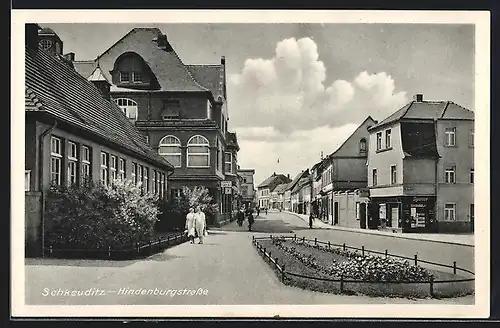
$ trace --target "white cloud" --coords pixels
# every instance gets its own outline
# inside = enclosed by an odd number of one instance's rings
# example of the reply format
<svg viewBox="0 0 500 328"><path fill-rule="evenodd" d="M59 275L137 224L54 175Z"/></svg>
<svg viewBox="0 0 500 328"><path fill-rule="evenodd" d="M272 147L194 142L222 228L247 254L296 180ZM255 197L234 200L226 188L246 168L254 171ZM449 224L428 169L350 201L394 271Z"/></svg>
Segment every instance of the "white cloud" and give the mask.
<svg viewBox="0 0 500 328"><path fill-rule="evenodd" d="M265 126L274 125L277 130L290 132L299 129L309 130L321 125L338 126L364 120L369 114L379 120L400 108L407 100L405 92L396 92L395 81L388 73L382 72L371 74L365 71L354 77L352 81L336 80L330 85L325 85L326 69L320 58L316 43L310 38L295 39L291 38L280 41L277 45L274 57L267 59L259 58L246 60L240 73L230 76L228 88L232 127L247 126Z"/></svg>
<svg viewBox="0 0 500 328"><path fill-rule="evenodd" d="M251 127L235 129L238 134L239 143L242 150L238 155L238 159L239 163L242 168L252 168L256 169L256 174L255 178L256 186L274 172L285 174L290 174L292 178L299 172L304 169L309 168L320 160L320 155L322 151L326 155L335 151L356 128L359 124L346 124L346 125L335 127L323 126L308 130L300 130L289 133L283 133L272 127Z"/></svg>

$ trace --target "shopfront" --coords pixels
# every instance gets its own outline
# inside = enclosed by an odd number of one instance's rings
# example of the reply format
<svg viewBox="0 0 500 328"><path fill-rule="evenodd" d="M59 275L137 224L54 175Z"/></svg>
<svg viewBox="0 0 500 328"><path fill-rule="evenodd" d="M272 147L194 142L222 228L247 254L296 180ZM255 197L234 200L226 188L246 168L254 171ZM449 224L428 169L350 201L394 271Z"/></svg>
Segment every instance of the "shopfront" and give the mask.
<svg viewBox="0 0 500 328"><path fill-rule="evenodd" d="M435 196L420 196L416 197L410 196L403 196L401 197L393 197L371 198L372 208L371 212L374 220L380 229L389 229L400 230L403 232L432 232L436 229L435 210Z"/></svg>

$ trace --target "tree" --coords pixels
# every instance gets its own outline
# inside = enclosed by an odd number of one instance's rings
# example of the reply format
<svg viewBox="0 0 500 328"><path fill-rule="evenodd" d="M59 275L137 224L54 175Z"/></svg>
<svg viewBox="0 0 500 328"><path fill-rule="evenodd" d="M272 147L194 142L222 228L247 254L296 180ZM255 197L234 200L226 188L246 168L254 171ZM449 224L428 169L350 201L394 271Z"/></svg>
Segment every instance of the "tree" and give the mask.
<svg viewBox="0 0 500 328"><path fill-rule="evenodd" d="M197 208L195 207L200 206L202 211L208 214L212 215L218 213L218 205L214 201L207 188L202 186L197 186L192 189L185 187L182 188L182 198L181 196L182 208L186 210L183 212L187 213L190 207Z"/></svg>

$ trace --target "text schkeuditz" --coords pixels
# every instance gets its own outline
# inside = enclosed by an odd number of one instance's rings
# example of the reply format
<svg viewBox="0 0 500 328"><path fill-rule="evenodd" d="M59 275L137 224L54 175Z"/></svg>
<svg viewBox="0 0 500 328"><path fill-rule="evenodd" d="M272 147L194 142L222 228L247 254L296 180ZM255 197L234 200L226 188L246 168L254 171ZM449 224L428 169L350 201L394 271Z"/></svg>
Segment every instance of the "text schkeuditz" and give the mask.
<svg viewBox="0 0 500 328"><path fill-rule="evenodd" d="M203 288L193 289L176 289L156 288L152 289L140 288L129 288L126 287L113 290L108 290L96 288L91 288L83 290L65 289L61 288L55 289L44 288L41 296L66 297L91 296L124 295L134 295L139 296L143 295L166 296L174 297L177 296L204 296L208 295L208 290Z"/></svg>

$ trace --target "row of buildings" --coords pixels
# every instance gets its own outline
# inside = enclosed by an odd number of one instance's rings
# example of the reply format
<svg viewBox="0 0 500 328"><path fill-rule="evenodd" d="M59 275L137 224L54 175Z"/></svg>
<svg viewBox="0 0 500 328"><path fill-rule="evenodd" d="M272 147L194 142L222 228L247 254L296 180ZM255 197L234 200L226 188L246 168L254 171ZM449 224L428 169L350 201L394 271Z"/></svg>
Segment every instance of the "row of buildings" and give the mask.
<svg viewBox="0 0 500 328"><path fill-rule="evenodd" d="M143 191L156 193L163 199L180 196L182 187L206 186L219 206L218 220L224 220L241 204L251 204L254 199L253 169L240 169L237 155L240 150L236 133L230 131L226 87L226 65L224 57L215 65L188 65L183 63L164 34L157 28L134 28L95 59L87 61L77 61L74 53L64 54L62 41L52 29L41 27L37 24L27 24L25 38L25 116L26 120L25 157L26 241L28 248L40 249L43 239L44 192L49 186L78 184L88 179L109 184L115 179L129 179L142 184Z"/></svg>
<svg viewBox="0 0 500 328"><path fill-rule="evenodd" d="M275 182L281 175L275 174L258 186L259 205L305 214L313 213L324 221L338 226L368 229L387 229L397 232L473 232L474 226L474 112L450 101L425 101L422 94L416 94L412 101L380 122L368 116L335 152L321 158L319 162L299 173L291 182L280 180L281 184Z"/></svg>

